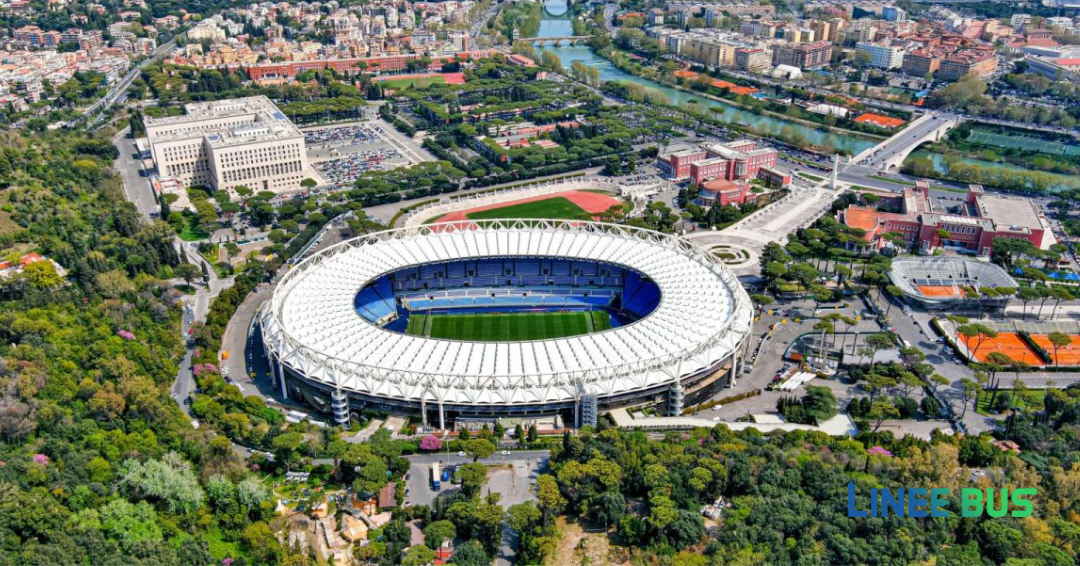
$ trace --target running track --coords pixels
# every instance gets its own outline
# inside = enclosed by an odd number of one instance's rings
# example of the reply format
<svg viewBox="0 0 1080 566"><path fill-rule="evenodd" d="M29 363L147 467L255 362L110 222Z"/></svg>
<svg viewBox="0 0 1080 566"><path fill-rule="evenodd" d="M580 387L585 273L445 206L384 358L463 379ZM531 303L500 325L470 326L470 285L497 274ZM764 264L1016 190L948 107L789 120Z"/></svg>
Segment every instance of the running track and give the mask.
<svg viewBox="0 0 1080 566"><path fill-rule="evenodd" d="M569 191L565 192L539 196L464 210L450 213L439 218L437 222L467 221L468 214L489 210L560 197L564 197L585 211L591 213L598 213L603 212L615 205L621 204L620 200L610 196L588 191Z"/></svg>

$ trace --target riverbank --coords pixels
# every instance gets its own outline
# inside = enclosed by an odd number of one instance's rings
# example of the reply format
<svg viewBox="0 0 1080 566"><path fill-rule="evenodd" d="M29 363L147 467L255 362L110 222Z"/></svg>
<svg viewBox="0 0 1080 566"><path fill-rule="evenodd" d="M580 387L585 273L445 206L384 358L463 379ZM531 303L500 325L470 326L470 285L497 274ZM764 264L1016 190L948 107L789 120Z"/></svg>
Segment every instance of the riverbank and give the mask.
<svg viewBox="0 0 1080 566"><path fill-rule="evenodd" d="M1031 170L1003 163L988 162L952 154L932 153L925 150L919 150L912 153L904 163L902 169L904 173L918 177L965 184L977 184L1009 192L1045 194L1068 190L1080 189L1080 181L1077 177Z"/></svg>
<svg viewBox="0 0 1080 566"><path fill-rule="evenodd" d="M820 131L847 136L854 136L879 141L888 139L888 136L866 132L851 130L835 126L831 126L810 120L790 116L777 112L763 109L734 100L695 90L676 83L672 83L643 76L632 66L623 64L623 60L612 58L611 54L619 54L629 60L631 53L612 47L605 50L593 52L598 56L609 62L620 70L644 80L657 82L662 85L679 91L698 96L746 111L757 115L769 117L774 119L815 129Z"/></svg>

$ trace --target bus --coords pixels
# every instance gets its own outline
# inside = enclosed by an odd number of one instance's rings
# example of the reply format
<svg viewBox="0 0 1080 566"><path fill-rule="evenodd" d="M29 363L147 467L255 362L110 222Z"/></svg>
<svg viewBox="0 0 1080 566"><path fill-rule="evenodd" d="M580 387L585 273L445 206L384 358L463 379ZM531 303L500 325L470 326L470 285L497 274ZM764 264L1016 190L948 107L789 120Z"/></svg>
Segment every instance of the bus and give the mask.
<svg viewBox="0 0 1080 566"><path fill-rule="evenodd" d="M439 466L437 462L432 463L431 470L431 476L432 486L434 490L438 491L440 488L440 477Z"/></svg>

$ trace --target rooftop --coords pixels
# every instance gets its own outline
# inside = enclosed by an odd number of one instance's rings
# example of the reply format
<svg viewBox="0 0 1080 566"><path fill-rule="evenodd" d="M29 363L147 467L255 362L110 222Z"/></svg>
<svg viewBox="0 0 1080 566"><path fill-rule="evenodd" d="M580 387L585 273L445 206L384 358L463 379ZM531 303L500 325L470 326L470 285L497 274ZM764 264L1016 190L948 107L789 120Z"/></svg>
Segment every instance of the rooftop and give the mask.
<svg viewBox="0 0 1080 566"><path fill-rule="evenodd" d="M1020 198L983 194L978 199L981 217L992 219L998 229L1010 228L1045 229L1046 220L1038 211L1034 203L1029 200Z"/></svg>
<svg viewBox="0 0 1080 566"><path fill-rule="evenodd" d="M266 95L185 105L185 115L145 119L149 138L154 142L200 137L204 137L212 145L221 147L275 139L281 139L303 136L298 129ZM215 126L212 121L226 120L231 118L244 118L246 123Z"/></svg>

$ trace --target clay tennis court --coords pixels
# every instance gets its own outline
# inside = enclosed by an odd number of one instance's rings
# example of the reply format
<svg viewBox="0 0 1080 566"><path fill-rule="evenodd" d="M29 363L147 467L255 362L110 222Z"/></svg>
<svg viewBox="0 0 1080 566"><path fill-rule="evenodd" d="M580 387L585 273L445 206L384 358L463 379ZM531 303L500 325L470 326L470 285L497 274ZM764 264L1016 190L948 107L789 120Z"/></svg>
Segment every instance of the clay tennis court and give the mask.
<svg viewBox="0 0 1080 566"><path fill-rule="evenodd" d="M1069 345L1058 348L1056 356L1054 347L1047 335L1039 334L1031 334L1030 339L1044 349L1054 361L1056 365L1075 366L1080 365L1080 336L1071 336L1073 342Z"/></svg>
<svg viewBox="0 0 1080 566"><path fill-rule="evenodd" d="M622 205L620 200L608 195L586 191L569 191L547 195L544 195L502 203L479 207L450 213L438 218L437 222L463 221L469 219L468 215L480 212L510 207L532 202L542 201L561 197L566 199L586 212L591 213L601 213L616 205Z"/></svg>
<svg viewBox="0 0 1080 566"><path fill-rule="evenodd" d="M978 350L975 356L978 361L986 363L988 355L994 352L1002 353L1015 361L1025 362L1034 365L1038 365L1042 363L1038 355L1022 340L1018 334L1009 332L1000 332L997 337L987 338L979 345L979 337L971 338L958 334L957 340L963 342L971 352L978 346Z"/></svg>
<svg viewBox="0 0 1080 566"><path fill-rule="evenodd" d="M927 297L946 297L961 296L964 292L950 285L946 286L932 285L919 285L918 288L923 295Z"/></svg>

